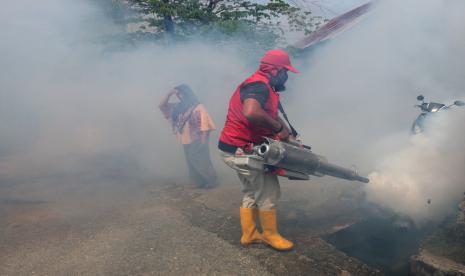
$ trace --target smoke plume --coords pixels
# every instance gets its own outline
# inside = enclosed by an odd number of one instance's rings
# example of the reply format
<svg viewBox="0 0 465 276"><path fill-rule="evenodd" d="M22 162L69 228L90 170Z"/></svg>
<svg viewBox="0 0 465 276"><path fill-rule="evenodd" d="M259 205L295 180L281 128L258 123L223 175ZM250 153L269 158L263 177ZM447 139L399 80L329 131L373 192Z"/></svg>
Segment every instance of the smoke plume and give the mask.
<svg viewBox="0 0 465 276"><path fill-rule="evenodd" d="M465 77L462 67L465 61L465 26L461 12L465 10L465 3L461 1L445 1L433 0L421 1L411 0L407 1L379 1L372 12L353 28L312 52L305 62L305 72L296 78L291 90L295 92L285 99L286 105L293 106L290 116L296 118L297 126L305 126L302 132L305 140L313 145L314 151L327 155L331 161L346 165L356 164L361 173L375 172L370 175L371 181L364 189L369 200L419 221L443 218L455 208L457 201L465 190L464 160L464 109L451 110L433 122L433 133L426 137L409 137L409 129L414 119L420 112L412 106L416 103L415 97L421 93L429 100L450 104L454 99L464 99Z"/></svg>
<svg viewBox="0 0 465 276"><path fill-rule="evenodd" d="M454 211L465 190L465 173L463 169L465 164L465 136L463 131L460 127L465 119L465 112L456 112L450 111L446 114L438 114L436 118L431 118L430 126L431 132L421 133L410 138L409 143L382 158L377 164L377 171L369 175L371 182L367 188L368 199L412 218L418 223L422 223L432 220L439 220Z"/></svg>

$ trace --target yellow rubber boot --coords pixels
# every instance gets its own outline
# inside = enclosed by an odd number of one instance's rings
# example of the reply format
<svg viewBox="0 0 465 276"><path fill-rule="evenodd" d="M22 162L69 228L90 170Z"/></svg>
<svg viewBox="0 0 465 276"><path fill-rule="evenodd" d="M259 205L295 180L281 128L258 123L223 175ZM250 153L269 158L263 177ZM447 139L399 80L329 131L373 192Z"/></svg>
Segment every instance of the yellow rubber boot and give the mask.
<svg viewBox="0 0 465 276"><path fill-rule="evenodd" d="M240 219L242 230L242 236L240 242L243 245L248 245L254 243L260 243L261 241L261 235L258 231L256 227L256 219L257 209L255 208L242 208L241 206L240 211Z"/></svg>
<svg viewBox="0 0 465 276"><path fill-rule="evenodd" d="M293 243L280 235L277 228L277 221L276 208L271 210L259 210L259 215L262 228L262 241L268 244L272 247L277 250L289 250L293 248Z"/></svg>

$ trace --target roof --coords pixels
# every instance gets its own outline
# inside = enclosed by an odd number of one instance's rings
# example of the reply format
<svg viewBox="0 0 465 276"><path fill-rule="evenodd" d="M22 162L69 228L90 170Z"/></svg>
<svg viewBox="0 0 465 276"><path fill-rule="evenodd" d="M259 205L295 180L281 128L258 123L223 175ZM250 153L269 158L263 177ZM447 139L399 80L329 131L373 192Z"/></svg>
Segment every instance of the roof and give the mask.
<svg viewBox="0 0 465 276"><path fill-rule="evenodd" d="M371 10L373 6L373 2L369 2L365 4L356 8L333 19L329 21L318 29L302 39L290 46L300 49L305 49L310 47L318 43L332 38L353 26L361 20L361 18Z"/></svg>

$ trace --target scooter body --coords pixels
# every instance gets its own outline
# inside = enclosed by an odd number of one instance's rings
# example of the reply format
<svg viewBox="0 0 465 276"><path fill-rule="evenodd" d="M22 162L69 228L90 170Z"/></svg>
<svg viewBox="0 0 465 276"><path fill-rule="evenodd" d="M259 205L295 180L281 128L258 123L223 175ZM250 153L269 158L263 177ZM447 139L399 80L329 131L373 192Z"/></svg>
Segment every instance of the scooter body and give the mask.
<svg viewBox="0 0 465 276"><path fill-rule="evenodd" d="M425 99L423 95L419 95L416 99L422 102L414 107L420 108L421 112L418 116L413 123L411 128L411 132L413 135L424 132L428 130L428 122L430 117L439 112L442 112L449 109L454 106L464 106L465 102L457 100L452 104L448 105L440 103L432 102L425 102Z"/></svg>

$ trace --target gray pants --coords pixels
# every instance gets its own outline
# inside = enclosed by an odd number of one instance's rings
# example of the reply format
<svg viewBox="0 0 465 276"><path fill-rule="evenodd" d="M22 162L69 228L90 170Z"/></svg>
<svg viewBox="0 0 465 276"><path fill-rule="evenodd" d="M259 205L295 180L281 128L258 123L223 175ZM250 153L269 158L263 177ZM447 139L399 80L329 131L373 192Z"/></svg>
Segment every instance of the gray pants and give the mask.
<svg viewBox="0 0 465 276"><path fill-rule="evenodd" d="M235 156L232 154L220 151L221 158L227 165L237 171L239 178L242 183L242 191L244 195L242 202L242 208L254 208L258 207L259 209L268 210L274 209L280 197L280 187L277 175L267 174L262 171L255 171L242 169L235 166L234 161Z"/></svg>
<svg viewBox="0 0 465 276"><path fill-rule="evenodd" d="M209 147L208 144L204 144L199 141L194 141L193 143L184 145L184 151L189 171L190 178L192 182L195 186L200 188L205 187L205 188L217 186L217 175L215 170L213 167L210 157Z"/></svg>

